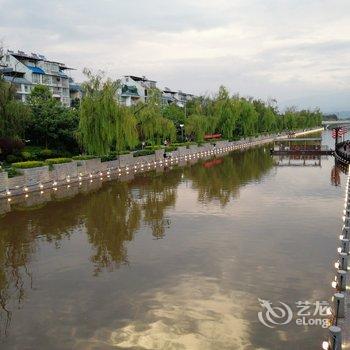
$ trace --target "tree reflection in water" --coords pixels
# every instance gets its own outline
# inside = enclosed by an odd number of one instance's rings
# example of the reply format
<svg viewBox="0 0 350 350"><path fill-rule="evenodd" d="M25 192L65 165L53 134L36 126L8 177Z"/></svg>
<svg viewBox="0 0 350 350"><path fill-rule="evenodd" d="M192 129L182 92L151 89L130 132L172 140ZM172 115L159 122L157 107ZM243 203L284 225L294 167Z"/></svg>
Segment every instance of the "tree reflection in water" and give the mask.
<svg viewBox="0 0 350 350"><path fill-rule="evenodd" d="M260 180L262 176L270 170L273 166L273 160L266 148L257 148L251 149L241 153L233 153L229 156L224 158L222 162L213 167L208 167L204 162L203 166L198 166L185 169L186 177L192 181L192 185L198 192L198 200L201 202L209 202L213 200L218 200L222 206L226 205L230 200L238 194L239 188L248 182Z"/></svg>
<svg viewBox="0 0 350 350"><path fill-rule="evenodd" d="M32 288L36 281L31 272L31 264L41 243L45 240L60 250L60 242L79 231L86 232L88 242L92 248L91 261L94 267L94 275L98 276L102 270L111 271L128 262L127 243L133 240L137 231L141 230L142 226L149 227L157 240L163 238L172 221L165 215L169 208L175 207L178 187L183 175L192 182L192 186L199 192L199 201L219 200L223 206L237 194L240 186L251 180L259 180L273 165L272 159L264 149L260 148L240 153L234 153L209 166L205 166L202 161L195 165L185 168L175 167L174 169L140 175L128 182L112 182L104 184L100 189L86 194L81 193L68 200L48 203L43 207L33 210L11 212L0 220L0 302L1 337L6 335L11 319L11 310L22 306L27 290Z"/></svg>

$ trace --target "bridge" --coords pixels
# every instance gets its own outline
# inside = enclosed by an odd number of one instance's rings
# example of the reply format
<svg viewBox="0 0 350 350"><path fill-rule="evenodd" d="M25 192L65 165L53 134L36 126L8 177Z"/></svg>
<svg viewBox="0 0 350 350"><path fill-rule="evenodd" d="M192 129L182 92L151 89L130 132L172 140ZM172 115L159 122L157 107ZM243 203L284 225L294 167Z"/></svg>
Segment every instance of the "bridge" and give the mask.
<svg viewBox="0 0 350 350"><path fill-rule="evenodd" d="M344 118L344 120L326 121L322 121L322 126L326 128L324 129L335 128L341 128L339 127L350 125L350 120L345 120Z"/></svg>

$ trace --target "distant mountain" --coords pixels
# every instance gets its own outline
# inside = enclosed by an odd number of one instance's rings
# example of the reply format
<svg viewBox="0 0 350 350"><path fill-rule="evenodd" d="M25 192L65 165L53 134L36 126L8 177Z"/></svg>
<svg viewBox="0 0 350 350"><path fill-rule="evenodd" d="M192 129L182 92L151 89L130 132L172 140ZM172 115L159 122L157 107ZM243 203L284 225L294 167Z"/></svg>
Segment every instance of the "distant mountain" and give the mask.
<svg viewBox="0 0 350 350"><path fill-rule="evenodd" d="M340 119L350 119L350 111L342 111L338 112L334 112L334 114L336 114L339 120Z"/></svg>
<svg viewBox="0 0 350 350"><path fill-rule="evenodd" d="M295 106L300 109L305 108L311 108L309 109L319 108L325 114L337 114L340 119L350 118L350 91L346 92L323 94L303 97L282 101L279 106L283 109L289 106Z"/></svg>

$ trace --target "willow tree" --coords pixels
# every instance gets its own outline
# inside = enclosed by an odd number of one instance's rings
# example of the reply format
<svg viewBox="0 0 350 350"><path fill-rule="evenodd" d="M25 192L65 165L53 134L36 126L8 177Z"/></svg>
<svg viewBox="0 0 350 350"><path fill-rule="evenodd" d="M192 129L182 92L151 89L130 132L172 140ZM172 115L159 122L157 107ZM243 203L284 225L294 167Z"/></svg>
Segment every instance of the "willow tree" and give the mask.
<svg viewBox="0 0 350 350"><path fill-rule="evenodd" d="M172 140L176 139L176 129L173 121L162 116L162 103L161 92L157 89L150 89L148 92L148 97L147 102L142 104L138 104L135 108L134 113L137 119L138 129L141 140L154 144L158 144L167 139Z"/></svg>
<svg viewBox="0 0 350 350"><path fill-rule="evenodd" d="M7 82L0 76L0 137L14 138L15 139L24 137L25 129L29 121L31 116L31 112L29 107L16 99L16 89L15 85Z"/></svg>
<svg viewBox="0 0 350 350"><path fill-rule="evenodd" d="M230 97L228 91L225 87L221 86L217 95L214 101L214 106L213 113L217 118L218 130L222 135L225 139L231 139L235 137L237 123L239 116L240 111L239 110L240 105L237 99Z"/></svg>
<svg viewBox="0 0 350 350"><path fill-rule="evenodd" d="M115 115L115 119L113 124L114 130L114 144L115 150L119 152L123 150L130 149L134 148L138 144L137 121L135 117L130 109L124 106L117 104L117 110Z"/></svg>
<svg viewBox="0 0 350 350"><path fill-rule="evenodd" d="M203 115L191 115L186 119L185 126L185 130L187 135L193 138L198 142L204 141L204 137L207 130L207 117Z"/></svg>
<svg viewBox="0 0 350 350"><path fill-rule="evenodd" d="M85 95L81 103L80 112L80 120L78 132L78 137L85 151L90 154L101 155L109 154L113 150L119 151L123 149L134 147L138 141L136 125L136 119L128 109L120 105L117 100L117 95L118 83L109 79L103 80L103 74L94 75L88 70L83 71L89 80L83 84L83 88Z"/></svg>

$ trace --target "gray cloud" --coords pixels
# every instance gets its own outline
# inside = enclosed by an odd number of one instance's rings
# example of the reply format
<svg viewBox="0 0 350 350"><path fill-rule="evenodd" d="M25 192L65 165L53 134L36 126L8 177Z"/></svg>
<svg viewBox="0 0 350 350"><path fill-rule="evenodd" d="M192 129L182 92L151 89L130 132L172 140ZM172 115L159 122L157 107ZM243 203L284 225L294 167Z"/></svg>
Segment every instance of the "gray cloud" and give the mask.
<svg viewBox="0 0 350 350"><path fill-rule="evenodd" d="M197 93L212 92L222 84L228 86L232 91L263 98L275 97L281 100L295 100L309 95L342 94L349 89L350 77L350 3L346 0L218 0L214 2L207 0L175 0L168 2L157 0L134 0L129 2L117 0L77 0L73 2L64 0L58 2L38 0L0 0L0 36L9 48L40 52L77 68L73 76L82 80L81 69L86 66L96 69L102 69L114 77L125 74L142 74L158 80L160 84Z"/></svg>

